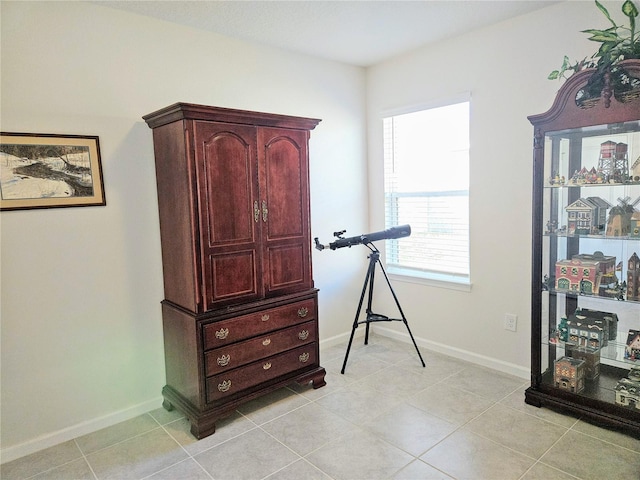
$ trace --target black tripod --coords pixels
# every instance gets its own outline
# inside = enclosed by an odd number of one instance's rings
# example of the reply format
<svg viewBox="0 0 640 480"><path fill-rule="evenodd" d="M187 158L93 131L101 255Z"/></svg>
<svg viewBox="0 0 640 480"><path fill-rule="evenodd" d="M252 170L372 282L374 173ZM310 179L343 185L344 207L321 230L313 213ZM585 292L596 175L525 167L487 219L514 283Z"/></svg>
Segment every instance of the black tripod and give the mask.
<svg viewBox="0 0 640 480"><path fill-rule="evenodd" d="M370 323L376 322L393 321L402 321L406 327L423 367L425 367L425 363L421 355L402 309L384 268L380 260L380 251L371 243L364 243L371 251L369 257L369 264L353 325L352 330L342 368L341 373L344 374L349 354L352 344L355 332L359 324L365 323L366 327L364 344L368 345ZM380 267L402 318L391 318L387 316L374 313L372 309L373 294L374 288L375 270L376 264ZM366 320L359 321L363 301L368 288L368 301L366 311Z"/></svg>

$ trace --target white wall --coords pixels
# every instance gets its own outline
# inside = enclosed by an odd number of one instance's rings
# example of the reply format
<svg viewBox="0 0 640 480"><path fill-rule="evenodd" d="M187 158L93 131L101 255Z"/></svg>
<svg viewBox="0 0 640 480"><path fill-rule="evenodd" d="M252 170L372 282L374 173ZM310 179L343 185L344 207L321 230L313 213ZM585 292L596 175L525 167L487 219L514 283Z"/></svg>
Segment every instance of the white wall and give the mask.
<svg viewBox="0 0 640 480"><path fill-rule="evenodd" d="M83 2L1 2L2 131L65 134L99 135L107 206L4 212L0 215L2 259L2 357L1 436L3 462L161 406L160 392L165 380L160 304L163 297L156 189L151 132L140 116L178 101L318 118L323 120L312 133L310 149L313 235L325 237L341 226L366 231L367 209L365 138L365 70L260 46ZM346 332L351 322L343 317L346 305L351 313L355 285L360 283L361 259L314 253L314 277L320 292L320 337L325 340Z"/></svg>
<svg viewBox="0 0 640 480"><path fill-rule="evenodd" d="M563 2L522 17L421 49L368 70L368 122L370 219L372 227L384 228L381 115L388 110L446 100L467 92L471 93L470 210L471 280L473 284L470 293L398 281L394 284L413 333L423 345L523 376L528 376L530 356L530 319L532 128L526 116L548 111L561 82L547 80L548 73L560 66L565 53L574 61L589 56L598 48L579 31L589 28L606 28L610 26L593 2ZM518 329L515 333L503 329L505 312L518 315ZM604 2L613 17L626 24L620 11L621 2ZM403 335L404 327L393 324L395 335Z"/></svg>

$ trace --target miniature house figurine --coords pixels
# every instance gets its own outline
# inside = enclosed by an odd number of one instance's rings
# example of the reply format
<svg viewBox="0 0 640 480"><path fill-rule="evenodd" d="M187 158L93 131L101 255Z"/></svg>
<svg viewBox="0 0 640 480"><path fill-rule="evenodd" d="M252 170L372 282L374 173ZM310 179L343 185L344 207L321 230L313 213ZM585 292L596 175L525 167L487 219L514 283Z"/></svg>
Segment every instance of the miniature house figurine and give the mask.
<svg viewBox="0 0 640 480"><path fill-rule="evenodd" d="M558 290L567 290L575 293L597 295L602 295L606 292L601 290L601 286L607 286L617 283L616 270L616 257L612 256L606 256L601 252L597 251L592 254L582 254L574 255L571 260L561 260L556 262L556 277L555 288Z"/></svg>
<svg viewBox="0 0 640 480"><path fill-rule="evenodd" d="M576 170L572 176L569 182L570 184L577 185L588 184L605 183L606 180L604 175L600 173L594 168L590 170L583 166L580 170Z"/></svg>
<svg viewBox="0 0 640 480"><path fill-rule="evenodd" d="M582 360L585 362L585 376L586 380L595 380L600 375L600 350L593 351L588 349L578 348L572 346L568 346L567 351L570 356L575 359Z"/></svg>
<svg viewBox="0 0 640 480"><path fill-rule="evenodd" d="M581 198L572 203L565 208L568 214L567 229L568 234L584 235L593 234L597 234L600 230L604 230L606 224L607 210L612 206L606 201L598 197L589 197L587 198Z"/></svg>
<svg viewBox="0 0 640 480"><path fill-rule="evenodd" d="M604 328L608 330L608 340L614 340L617 338L618 318L617 314L615 313L606 312L578 307L575 312L576 315L590 318L596 323L600 321Z"/></svg>
<svg viewBox="0 0 640 480"><path fill-rule="evenodd" d="M600 280L601 275L599 273L598 262L590 261L585 261L578 259L572 259L570 260L560 260L556 262L556 276L555 288L558 290L566 290L577 293L593 294L599 290Z"/></svg>
<svg viewBox="0 0 640 480"><path fill-rule="evenodd" d="M578 347L595 351L608 344L608 328L606 328L602 321L593 318L572 314L567 318L568 336L568 342Z"/></svg>
<svg viewBox="0 0 640 480"><path fill-rule="evenodd" d="M554 382L556 387L574 393L579 393L584 389L585 383L585 364L584 360L576 359L570 357L564 356L554 362Z"/></svg>
<svg viewBox="0 0 640 480"><path fill-rule="evenodd" d="M597 251L592 254L579 254L572 257L574 259L587 260L597 262L599 275L598 288L593 292L588 292L581 289L580 292L585 294L592 293L602 296L611 297L616 297L618 294L616 287L618 283L618 279L616 275L616 256L605 256L601 251Z"/></svg>
<svg viewBox="0 0 640 480"><path fill-rule="evenodd" d="M640 258L635 251L628 261L627 278L627 300L631 300L640 301Z"/></svg>
<svg viewBox="0 0 640 480"><path fill-rule="evenodd" d="M628 333L625 350L625 359L632 360L640 360L640 331L631 329Z"/></svg>
<svg viewBox="0 0 640 480"><path fill-rule="evenodd" d="M632 380L628 378L624 378L619 381L614 389L616 397L615 403L633 408L640 409L640 382Z"/></svg>

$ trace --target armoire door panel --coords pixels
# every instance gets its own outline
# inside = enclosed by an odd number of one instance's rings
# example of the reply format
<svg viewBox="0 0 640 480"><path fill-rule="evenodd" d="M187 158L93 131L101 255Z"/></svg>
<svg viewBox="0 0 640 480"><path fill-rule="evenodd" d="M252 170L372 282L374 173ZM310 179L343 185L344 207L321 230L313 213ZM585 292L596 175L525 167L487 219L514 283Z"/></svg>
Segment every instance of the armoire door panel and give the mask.
<svg viewBox="0 0 640 480"><path fill-rule="evenodd" d="M298 285L304 283L306 274L305 263L305 249L300 245L287 245L269 248L267 254L269 261L270 268L269 275L269 284L271 288L276 289L285 288L294 285Z"/></svg>
<svg viewBox="0 0 640 480"><path fill-rule="evenodd" d="M271 139L270 143L264 146L265 160L265 174L267 202L269 210L269 218L267 224L266 236L268 240L275 240L301 236L304 232L303 228L304 224L301 199L302 192L306 179L306 172L301 164L302 153L298 144L294 143L288 132L288 136L279 136Z"/></svg>
<svg viewBox="0 0 640 480"><path fill-rule="evenodd" d="M251 154L252 146L234 132L223 131L215 133L210 137L203 139L202 146L204 163L205 197L204 203L207 207L208 221L208 246L241 242L254 242L254 214L253 203L255 178L254 173L253 160Z"/></svg>
<svg viewBox="0 0 640 480"><path fill-rule="evenodd" d="M259 295L258 286L256 282L258 268L256 262L255 251L246 251L227 254L210 255L209 270L211 274L212 288L210 289L211 295L209 299L209 304L222 301L233 298L239 298ZM251 275L241 274L238 272L251 272Z"/></svg>
<svg viewBox="0 0 640 480"><path fill-rule="evenodd" d="M309 208L308 155L307 148L308 132L275 128L261 128L258 132L259 179L261 196L265 197L268 208L268 219L262 232L264 289L267 296L285 293L312 287L311 271Z"/></svg>
<svg viewBox="0 0 640 480"><path fill-rule="evenodd" d="M256 127L241 125L230 125L214 122L194 121L195 150L198 178L201 231L200 246L203 258L208 258L203 274L204 292L207 309L215 308L235 298L247 301L260 298L264 293L258 277L262 274L260 240L262 227L256 217L254 205L258 200L257 165L255 157Z"/></svg>

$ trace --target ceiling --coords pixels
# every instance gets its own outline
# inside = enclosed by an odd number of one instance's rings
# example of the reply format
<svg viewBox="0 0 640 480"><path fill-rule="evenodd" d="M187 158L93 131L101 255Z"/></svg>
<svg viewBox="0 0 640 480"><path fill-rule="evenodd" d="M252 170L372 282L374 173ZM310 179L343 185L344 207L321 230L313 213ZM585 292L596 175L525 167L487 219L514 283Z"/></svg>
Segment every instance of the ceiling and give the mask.
<svg viewBox="0 0 640 480"><path fill-rule="evenodd" d="M558 2L550 0L361 0L312 0L300 1L264 0L260 1L246 0L150 0L100 0L93 2L109 7L127 11L270 46L363 67L370 66L427 44L455 36L537 10Z"/></svg>

